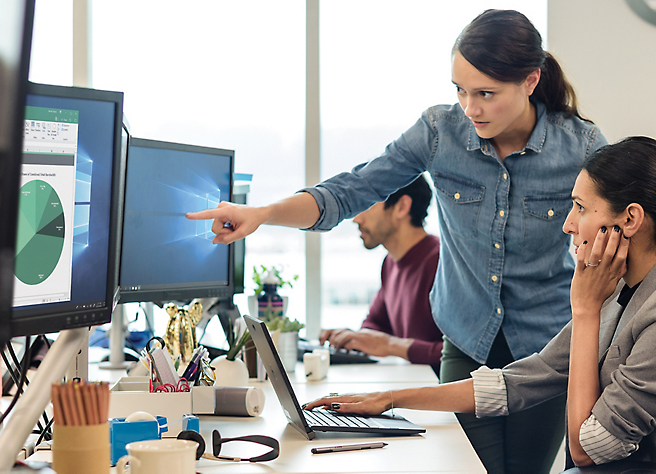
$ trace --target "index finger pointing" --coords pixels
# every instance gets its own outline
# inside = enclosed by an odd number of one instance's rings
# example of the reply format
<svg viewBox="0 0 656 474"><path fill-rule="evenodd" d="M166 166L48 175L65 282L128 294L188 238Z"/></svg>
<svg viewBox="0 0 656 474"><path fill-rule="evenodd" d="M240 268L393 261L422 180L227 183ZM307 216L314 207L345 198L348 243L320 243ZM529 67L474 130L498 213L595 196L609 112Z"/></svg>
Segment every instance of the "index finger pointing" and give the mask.
<svg viewBox="0 0 656 474"><path fill-rule="evenodd" d="M185 214L186 218L194 220L207 219L214 219L219 216L216 216L218 209L209 209L196 212L190 212Z"/></svg>

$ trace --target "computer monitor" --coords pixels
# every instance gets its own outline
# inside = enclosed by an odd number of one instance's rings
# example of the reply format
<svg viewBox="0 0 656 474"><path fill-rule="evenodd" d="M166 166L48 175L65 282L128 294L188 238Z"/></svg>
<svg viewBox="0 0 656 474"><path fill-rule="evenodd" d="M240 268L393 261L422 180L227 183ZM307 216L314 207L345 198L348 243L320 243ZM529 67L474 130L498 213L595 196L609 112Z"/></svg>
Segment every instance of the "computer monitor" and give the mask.
<svg viewBox="0 0 656 474"><path fill-rule="evenodd" d="M0 2L0 215L3 221L0 227L0 350L10 337L9 323L13 299L14 259L18 202L19 177L21 170L21 153L23 130L23 117L28 76L34 13L34 0Z"/></svg>
<svg viewBox="0 0 656 474"><path fill-rule="evenodd" d="M233 184L234 151L153 140L131 138L128 147L123 230L119 283L121 303L134 302L189 302L195 298L217 298L232 301L234 257L232 245L213 244L212 221L194 221L186 218L185 213L216 207L220 202L232 200Z"/></svg>
<svg viewBox="0 0 656 474"><path fill-rule="evenodd" d="M16 404L9 420L0 433L0 472L10 469L19 451L50 399L50 385L60 380L88 334L86 327L109 322L117 297L117 257L120 242L124 165L121 155L123 93L29 83L22 123L24 130L22 170L18 203L18 226L15 252L13 310L6 326L10 336L37 334L62 331L44 358L31 382Z"/></svg>
<svg viewBox="0 0 656 474"><path fill-rule="evenodd" d="M80 88L29 84L25 110L22 172L19 195L19 216L16 249L13 309L10 321L11 336L54 332L66 329L96 325L110 321L113 308L117 300L119 239L121 226L123 162L121 146L123 93Z"/></svg>

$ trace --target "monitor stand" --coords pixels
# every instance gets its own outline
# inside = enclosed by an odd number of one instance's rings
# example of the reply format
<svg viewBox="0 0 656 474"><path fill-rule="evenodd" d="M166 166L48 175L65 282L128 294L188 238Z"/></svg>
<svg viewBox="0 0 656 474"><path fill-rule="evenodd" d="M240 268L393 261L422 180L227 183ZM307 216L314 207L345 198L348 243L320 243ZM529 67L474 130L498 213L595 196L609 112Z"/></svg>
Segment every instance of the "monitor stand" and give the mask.
<svg viewBox="0 0 656 474"><path fill-rule="evenodd" d="M41 414L49 403L51 398L51 385L62 380L69 366L70 361L77 355L84 340L88 338L88 328L78 328L59 332L59 336L48 351L40 365L31 383L25 389L14 408L9 419L0 433L0 472L8 472L13 466L17 456L37 422Z"/></svg>
<svg viewBox="0 0 656 474"><path fill-rule="evenodd" d="M110 370L125 370L131 363L125 361L124 348L125 347L126 333L127 328L125 324L127 317L126 313L127 309L125 304L118 304L115 308L113 312L108 336L109 340L109 347L110 353L108 362L102 362L99 368Z"/></svg>

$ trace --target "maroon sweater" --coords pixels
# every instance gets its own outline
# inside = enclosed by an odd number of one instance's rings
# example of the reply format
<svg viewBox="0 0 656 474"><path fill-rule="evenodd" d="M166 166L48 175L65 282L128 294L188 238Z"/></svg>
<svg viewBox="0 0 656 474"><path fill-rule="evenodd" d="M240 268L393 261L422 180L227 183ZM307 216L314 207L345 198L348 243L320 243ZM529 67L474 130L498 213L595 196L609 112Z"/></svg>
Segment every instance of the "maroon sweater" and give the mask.
<svg viewBox="0 0 656 474"><path fill-rule="evenodd" d="M415 339L408 351L409 361L413 363L439 365L443 343L442 334L434 322L430 306L429 293L433 284L439 259L439 237L428 235L412 248L398 262L388 255L384 258L382 268L382 286L370 307L369 314L361 327L381 331L398 337Z"/></svg>

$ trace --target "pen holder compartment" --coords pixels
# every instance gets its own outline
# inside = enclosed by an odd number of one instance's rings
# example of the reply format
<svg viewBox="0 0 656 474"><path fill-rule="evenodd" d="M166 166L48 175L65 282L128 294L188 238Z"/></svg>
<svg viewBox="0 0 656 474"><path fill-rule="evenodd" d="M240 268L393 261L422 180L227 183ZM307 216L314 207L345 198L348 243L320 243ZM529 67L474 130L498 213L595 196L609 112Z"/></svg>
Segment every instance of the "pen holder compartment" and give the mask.
<svg viewBox="0 0 656 474"><path fill-rule="evenodd" d="M108 423L104 423L93 425L74 426L62 425L55 423L53 427L52 455L53 459L52 469L59 474L108 474L110 470L110 452L109 429Z"/></svg>

